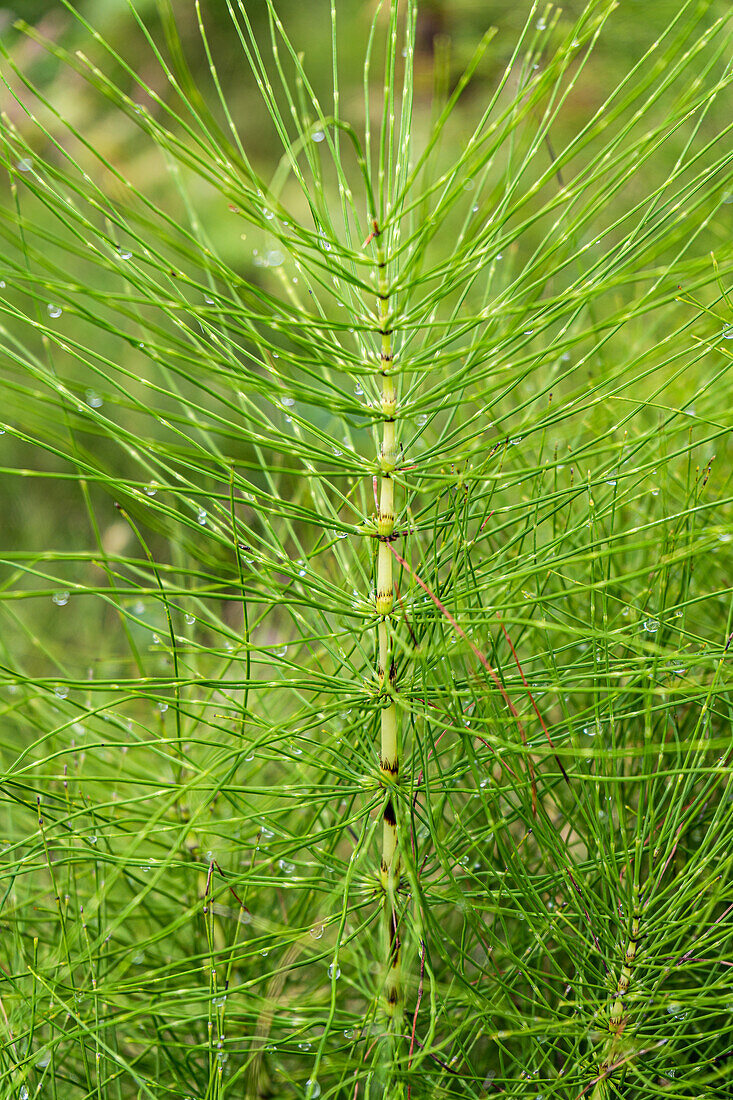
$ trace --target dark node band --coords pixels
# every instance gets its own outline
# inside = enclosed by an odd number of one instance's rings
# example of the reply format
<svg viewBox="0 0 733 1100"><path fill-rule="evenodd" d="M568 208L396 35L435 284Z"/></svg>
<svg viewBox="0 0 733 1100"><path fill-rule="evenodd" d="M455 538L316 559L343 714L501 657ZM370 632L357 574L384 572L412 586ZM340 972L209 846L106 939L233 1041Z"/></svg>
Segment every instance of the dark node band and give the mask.
<svg viewBox="0 0 733 1100"><path fill-rule="evenodd" d="M392 827L396 827L396 818L393 804L391 798L388 798L385 804L383 814L383 818L386 823Z"/></svg>

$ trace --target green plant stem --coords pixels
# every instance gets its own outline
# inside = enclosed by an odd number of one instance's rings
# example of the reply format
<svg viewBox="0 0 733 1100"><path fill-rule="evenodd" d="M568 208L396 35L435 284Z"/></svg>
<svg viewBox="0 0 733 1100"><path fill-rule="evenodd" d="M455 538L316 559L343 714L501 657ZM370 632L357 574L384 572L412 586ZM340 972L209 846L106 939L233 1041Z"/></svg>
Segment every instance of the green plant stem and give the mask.
<svg viewBox="0 0 733 1100"><path fill-rule="evenodd" d="M633 975L637 952L639 936L640 917L638 909L634 914L614 997L607 1024L608 1036L605 1043L603 1057L598 1069L599 1077L594 1087L591 1100L606 1100L609 1094L609 1078L614 1069L623 1048L624 1033L628 1023L629 1016L626 1004L626 999Z"/></svg>
<svg viewBox="0 0 733 1100"><path fill-rule="evenodd" d="M377 243L379 314L380 319L383 432L380 459L381 477L377 523L378 541L376 593L376 611L378 619L378 672L382 705L381 724L380 767L387 790L384 803L380 879L385 894L386 974L384 993L386 1013L394 1028L398 1027L402 1012L402 994L400 974L400 943L398 926L397 895L400 873L400 859L394 788L399 782L400 745L397 710L394 700L394 668L391 618L393 607L393 558L388 545L394 531L395 512L393 475L398 453L396 422L397 396L393 372L393 336L389 314L389 301L386 261L378 227L375 222L374 230Z"/></svg>

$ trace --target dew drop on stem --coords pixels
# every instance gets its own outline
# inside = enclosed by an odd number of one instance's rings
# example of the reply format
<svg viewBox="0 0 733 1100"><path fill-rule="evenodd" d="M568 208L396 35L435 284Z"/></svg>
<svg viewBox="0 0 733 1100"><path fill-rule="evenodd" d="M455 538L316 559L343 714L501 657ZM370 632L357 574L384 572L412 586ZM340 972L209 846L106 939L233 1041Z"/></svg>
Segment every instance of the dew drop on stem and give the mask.
<svg viewBox="0 0 733 1100"><path fill-rule="evenodd" d="M50 302L47 306L47 312L51 318L58 318L63 313L62 307L58 305Z"/></svg>
<svg viewBox="0 0 733 1100"><path fill-rule="evenodd" d="M69 591L57 591L52 597L52 602L58 606L64 606L68 603L69 599Z"/></svg>

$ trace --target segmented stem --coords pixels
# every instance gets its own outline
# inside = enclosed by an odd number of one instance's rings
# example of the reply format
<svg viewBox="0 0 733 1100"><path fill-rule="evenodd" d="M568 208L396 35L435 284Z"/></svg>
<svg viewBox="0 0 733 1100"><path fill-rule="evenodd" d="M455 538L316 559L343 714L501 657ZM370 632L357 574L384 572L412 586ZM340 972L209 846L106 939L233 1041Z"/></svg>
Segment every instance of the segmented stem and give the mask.
<svg viewBox="0 0 733 1100"><path fill-rule="evenodd" d="M383 813L382 847L380 880L385 893L386 958L385 1005L387 1014L394 1022L401 1014L400 945L397 906L397 892L400 874L400 861L394 788L398 785L400 752L398 715L394 700L394 667L391 617L394 603L393 582L393 557L388 546L394 532L394 470L397 462L398 448L396 425L397 396L393 373L393 334L390 323L387 267L378 227L375 222L374 234L377 244L378 274L378 294L381 340L381 364L383 429L380 458L380 480L377 525L378 544L376 590L376 611L378 618L378 671L382 706L381 725L380 765L386 791Z"/></svg>
<svg viewBox="0 0 733 1100"><path fill-rule="evenodd" d="M603 1056L598 1068L598 1079L592 1094L591 1100L607 1100L609 1078L612 1073L621 1053L622 1037L628 1022L627 994L631 983L638 949L640 921L640 914L636 897L631 927L607 1024L608 1036L606 1040Z"/></svg>

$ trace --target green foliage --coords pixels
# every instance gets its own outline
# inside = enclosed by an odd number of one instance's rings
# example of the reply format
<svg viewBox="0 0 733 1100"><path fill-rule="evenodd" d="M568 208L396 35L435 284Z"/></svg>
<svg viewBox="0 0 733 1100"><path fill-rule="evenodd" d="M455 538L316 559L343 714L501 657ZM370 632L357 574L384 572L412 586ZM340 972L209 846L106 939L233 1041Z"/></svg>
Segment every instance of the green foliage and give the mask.
<svg viewBox="0 0 733 1100"><path fill-rule="evenodd" d="M127 12L135 53L122 53L63 0L78 26L52 41L29 25L3 49L2 162L10 185L0 215L4 545L0 578L0 708L2 727L2 1095L104 1100L247 1097L730 1097L733 824L730 738L732 321L730 13L718 4L684 2L616 80L599 80L595 57L618 19L646 19L597 0L570 15L529 4L511 51L490 31L473 43L459 79L440 35L429 58L414 3L353 6L313 6L330 65L312 73L272 2L212 4L238 71L231 89L208 34L207 4L197 5L198 43L182 42L171 3ZM401 727L400 782L392 786L403 875L397 897L405 1014L397 1027L385 1021L385 893L378 876L385 787L379 756L380 713L392 698ZM397 386L395 483L394 608L387 620L395 693L378 676L375 592L386 370ZM39 47L61 82L53 95L31 75ZM395 356L385 368L385 322ZM258 96L257 118L238 109Z"/></svg>

